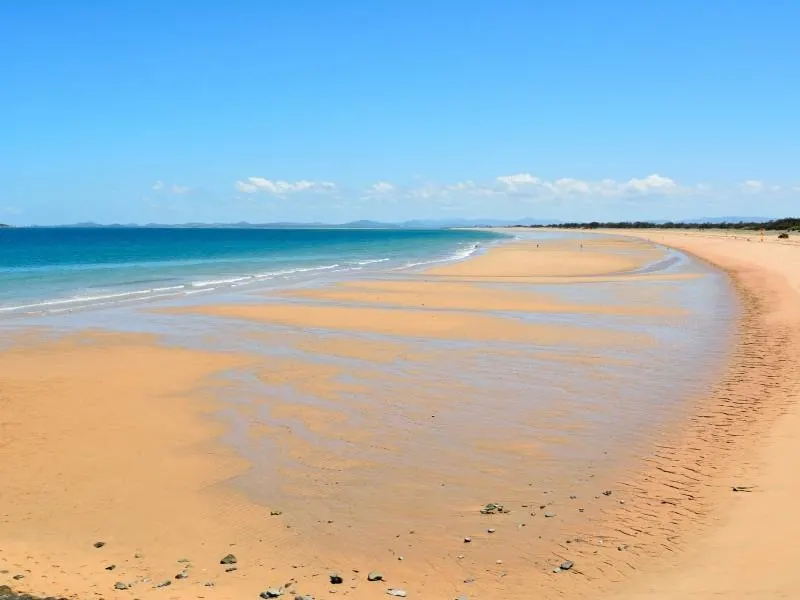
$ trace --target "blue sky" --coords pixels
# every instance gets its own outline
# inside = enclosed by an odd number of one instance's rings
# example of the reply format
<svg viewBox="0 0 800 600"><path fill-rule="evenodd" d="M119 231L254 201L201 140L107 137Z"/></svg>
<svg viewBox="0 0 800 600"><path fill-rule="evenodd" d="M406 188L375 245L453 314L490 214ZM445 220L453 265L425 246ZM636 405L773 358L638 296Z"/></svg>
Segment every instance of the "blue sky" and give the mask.
<svg viewBox="0 0 800 600"><path fill-rule="evenodd" d="M0 3L0 222L53 224L70 222L303 221L471 217L570 219L671 218L725 215L800 215L800 2L784 0L561 1L462 1L160 0L19 0Z"/></svg>

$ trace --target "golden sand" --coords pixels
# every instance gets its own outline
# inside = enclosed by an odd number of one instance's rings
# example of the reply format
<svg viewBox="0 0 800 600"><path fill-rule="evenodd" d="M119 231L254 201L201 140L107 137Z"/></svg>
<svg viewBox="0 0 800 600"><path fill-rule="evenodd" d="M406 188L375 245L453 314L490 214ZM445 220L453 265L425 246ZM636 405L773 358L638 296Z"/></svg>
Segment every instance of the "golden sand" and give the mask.
<svg viewBox="0 0 800 600"><path fill-rule="evenodd" d="M476 507L495 498L488 482L507 482L517 489L535 476L537 461L548 461L545 444L567 444L582 427L566 406L548 408L563 424L550 435L531 440L525 433L537 416L516 423L503 420L500 397L496 421L454 444L437 434L454 410L469 411L475 400L468 381L421 379L420 363L469 360L471 349L431 350L425 341L514 342L496 357L541 356L594 368L611 347L637 348L650 343L648 337L602 328L536 325L495 311L603 312L632 318L676 316L653 295L644 309L622 293L611 306L559 305L558 298L494 285L548 281L670 280L663 274L626 274L664 256L662 247L618 237L538 248L531 242L510 244L463 263L437 268L412 280L370 282L297 295L300 302L204 307L170 313L180 320L196 313L252 322L251 339L283 340L308 358L244 356L167 347L147 336L95 333L53 338L34 333L14 340L0 356L0 409L3 415L0 455L4 483L0 500L0 582L44 595L73 594L85 597L254 598L266 587L297 581L291 589L327 598L329 571L342 572L346 583L333 590L354 599L384 597L387 586L406 588L410 598L524 598L598 597L605 592L623 598L792 597L800 590L800 575L784 565L795 563L793 504L800 490L791 468L800 440L797 412L800 248L784 244L646 232L656 242L682 248L726 268L738 282L746 309L736 351L727 374L676 428L665 429L617 481L602 479L603 472L572 474L563 482L590 492L576 499L552 498L535 486L505 498L512 513L486 517ZM254 482L294 500L276 507L251 491L250 464L219 440L230 432L215 415L222 409L242 422L244 440L277 461L274 481ZM247 405L215 400L227 396L226 370L243 368L285 395L254 396ZM405 365L404 370L382 375L313 362L314 356ZM238 570L227 574L218 559L230 551L239 557ZM365 582L366 571L381 569L388 584ZM576 561L571 572L554 574L552 567L567 559ZM129 591L114 591L116 581L136 583ZM561 351L564 342L584 350L578 354ZM753 486L753 492L731 492L731 485ZM166 578L173 582L166 590L152 587ZM400 414L404 420L386 422L384 414ZM543 516L552 501L558 516ZM259 331L259 323L287 329ZM424 380L424 402L415 391ZM187 579L171 579L187 567ZM529 349L531 343L560 349Z"/></svg>

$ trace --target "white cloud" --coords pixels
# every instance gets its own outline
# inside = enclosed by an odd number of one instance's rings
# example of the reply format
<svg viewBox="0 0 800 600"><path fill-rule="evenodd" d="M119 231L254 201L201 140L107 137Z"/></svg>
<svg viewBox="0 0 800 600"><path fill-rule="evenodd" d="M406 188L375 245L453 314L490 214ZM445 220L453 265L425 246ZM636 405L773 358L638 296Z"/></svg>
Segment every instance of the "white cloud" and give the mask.
<svg viewBox="0 0 800 600"><path fill-rule="evenodd" d="M759 192L763 190L765 186L763 182L759 180L746 180L739 185L744 191L749 192Z"/></svg>
<svg viewBox="0 0 800 600"><path fill-rule="evenodd" d="M250 194L261 192L273 195L280 196L300 192L324 192L336 189L336 185L330 182L320 182L305 180L300 180L292 183L287 181L281 180L272 181L261 177L249 177L245 180L239 180L234 185L235 189L241 192Z"/></svg>
<svg viewBox="0 0 800 600"><path fill-rule="evenodd" d="M171 185L166 184L163 180L158 180L151 186L152 190L160 193L164 192L168 192L174 194L184 194L190 192L191 188L187 186L175 184Z"/></svg>
<svg viewBox="0 0 800 600"><path fill-rule="evenodd" d="M388 182L379 181L369 187L367 191L374 194L384 194L393 192L396 189L394 185Z"/></svg>
<svg viewBox="0 0 800 600"><path fill-rule="evenodd" d="M622 190L628 190L640 193L665 192L676 190L679 187L673 179L656 174L652 174L642 179L638 179L634 178L630 180L622 185Z"/></svg>
<svg viewBox="0 0 800 600"><path fill-rule="evenodd" d="M536 185L541 183L540 179L528 173L521 173L517 174L504 176L499 176L495 179L511 189L515 189L519 186L528 185Z"/></svg>
<svg viewBox="0 0 800 600"><path fill-rule="evenodd" d="M496 181L500 183L500 189L517 196L560 198L578 195L594 195L606 197L619 197L631 194L670 194L683 193L687 190L678 185L673 179L656 174L652 174L642 178L635 178L622 182L610 179L605 179L598 181L590 181L572 178L562 178L552 181L544 180L529 173L518 173L518 174L496 177Z"/></svg>

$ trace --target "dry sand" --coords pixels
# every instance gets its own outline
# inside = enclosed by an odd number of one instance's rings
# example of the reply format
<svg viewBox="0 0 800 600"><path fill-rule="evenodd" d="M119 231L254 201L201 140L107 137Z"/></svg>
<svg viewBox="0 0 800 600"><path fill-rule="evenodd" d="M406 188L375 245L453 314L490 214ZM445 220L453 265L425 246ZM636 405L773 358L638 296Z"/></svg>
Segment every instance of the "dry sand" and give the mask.
<svg viewBox="0 0 800 600"><path fill-rule="evenodd" d="M700 438L700 431L685 441L686 447L666 452L674 466L669 468L677 482L693 478L705 484L709 498L702 535L694 536L684 552L639 581L622 597L632 599L725 598L800 598L800 571L792 567L800 561L800 520L793 514L800 496L800 479L794 466L800 451L800 284L800 246L768 237L763 244L756 235L750 238L721 233L630 232L636 236L676 247L701 257L729 271L739 285L750 313L743 326L739 351L726 381L718 388L716 401L707 404L709 412L697 413L719 429ZM744 486L752 491L733 492L733 486Z"/></svg>
<svg viewBox="0 0 800 600"><path fill-rule="evenodd" d="M551 498L540 488L508 495L509 515L478 515L488 481L507 482L509 489L527 485L521 470L543 458L536 440L525 440L525 424L495 420L506 428L464 446L425 446L426 436L447 425L447 409L457 397L469 411L470 388L454 381L431 387L427 403L414 404L414 380L360 372L359 384L342 380L339 370L300 359L272 359L165 347L151 337L90 333L44 340L41 332L17 339L0 356L0 407L2 411L0 525L0 581L41 594L131 598L255 598L261 590L297 579L297 591L325 598L331 590L355 599L384 597L388 584L407 589L411 598L597 597L607 592L628 598L795 597L800 589L800 576L794 572L796 520L790 514L800 488L789 467L800 446L797 412L800 249L787 245L648 232L646 237L687 250L728 269L741 289L744 311L737 348L725 377L680 426L663 430L638 462L616 481L584 479L579 499ZM496 249L479 258L428 272L418 297L406 282L380 282L298 302L185 310L252 322L254 338L260 323L287 327L286 339L296 339L306 328L335 329L338 337L306 335L301 349L339 357L373 357L376 365L401 358L456 359L459 351L432 356L420 342L439 340L589 345L600 353L579 358L589 369L608 346L648 344L647 336L621 337L611 330L533 325L481 311L540 306L558 312L558 299L529 296L513 288L489 293L478 282L526 283L543 277L564 282L637 277L622 273L661 258L663 250L645 242L600 238L579 248L564 245L545 250L523 242ZM249 464L217 440L228 432L213 413L234 408L213 400L227 393L226 370L246 367L270 384L320 398L316 405L278 397L254 398L249 407L237 407L248 441L281 452L280 481L298 501L271 517L272 506L242 492ZM331 306L337 293L361 294L345 299L365 304L374 292L390 295L373 306ZM162 590L152 585L181 571L189 558L189 577ZM622 297L614 313L640 318L641 306ZM229 551L239 556L239 571L226 573L218 560ZM365 572L378 567L391 580L387 585L364 582ZM404 423L382 423L383 409L400 406ZM269 411L275 424L269 428L248 417L261 409ZM331 569L343 573L346 583L332 589L326 578ZM571 571L554 575L551 567L567 559L576 561ZM429 479L441 464L453 469L446 480ZM138 582L131 590L113 591L114 581ZM396 335L389 345L361 335ZM357 415L377 427L363 427L342 415ZM327 446L314 445L301 430L326 440ZM556 506L557 518L545 518L542 506ZM731 492L731 485L753 486L753 492ZM305 509L327 507L333 519ZM570 436L569 414L559 435ZM370 403L352 399L366 392ZM648 310L661 311L656 298ZM282 337L271 329L264 338ZM404 458L392 468L391 456Z"/></svg>

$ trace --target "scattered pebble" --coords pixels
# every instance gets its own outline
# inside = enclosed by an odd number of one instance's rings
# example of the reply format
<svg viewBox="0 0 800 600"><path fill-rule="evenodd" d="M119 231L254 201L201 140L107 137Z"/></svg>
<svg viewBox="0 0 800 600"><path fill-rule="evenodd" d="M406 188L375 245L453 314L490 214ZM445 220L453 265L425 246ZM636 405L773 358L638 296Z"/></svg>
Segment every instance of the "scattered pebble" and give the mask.
<svg viewBox="0 0 800 600"><path fill-rule="evenodd" d="M271 516L278 516L282 515L282 511L280 510L272 510L270 513Z"/></svg>
<svg viewBox="0 0 800 600"><path fill-rule="evenodd" d="M342 584L343 582L343 578L338 574L334 574L329 575L330 583L333 584Z"/></svg>
<svg viewBox="0 0 800 600"><path fill-rule="evenodd" d="M177 561L179 563L189 563L190 561L191 560L186 558L182 558Z"/></svg>
<svg viewBox="0 0 800 600"><path fill-rule="evenodd" d="M383 579L383 575L379 572L375 571L371 571L367 576L367 580L372 582L377 581L382 581Z"/></svg>
<svg viewBox="0 0 800 600"><path fill-rule="evenodd" d="M122 582L116 582L114 586L114 589L119 590L125 590L129 587L126 583Z"/></svg>
<svg viewBox="0 0 800 600"><path fill-rule="evenodd" d="M135 553L133 558L140 559L144 556L140 553Z"/></svg>
<svg viewBox="0 0 800 600"><path fill-rule="evenodd" d="M166 587L171 585L171 580L167 579L155 585L154 588L161 588Z"/></svg>
<svg viewBox="0 0 800 600"><path fill-rule="evenodd" d="M500 565L503 564L503 561L499 559L497 561L496 559L496 564Z"/></svg>
<svg viewBox="0 0 800 600"><path fill-rule="evenodd" d="M98 541L93 544L94 547L98 549L103 547L105 546L105 542L101 541Z"/></svg>
<svg viewBox="0 0 800 600"><path fill-rule="evenodd" d="M260 594L261 598L267 599L280 597L284 593L283 589L277 588L271 587L273 588L269 588Z"/></svg>
<svg viewBox="0 0 800 600"><path fill-rule="evenodd" d="M228 565L237 563L237 559L235 555L231 554L228 554L220 560L220 564Z"/></svg>
<svg viewBox="0 0 800 600"><path fill-rule="evenodd" d="M550 512L545 512L544 515L544 517L548 518L552 518L556 516L556 513Z"/></svg>
<svg viewBox="0 0 800 600"><path fill-rule="evenodd" d="M617 547L618 551L623 551L627 549L628 548L627 544L622 544Z"/></svg>
<svg viewBox="0 0 800 600"><path fill-rule="evenodd" d="M567 560L560 565L561 570L569 570L574 566L574 562L570 560Z"/></svg>
<svg viewBox="0 0 800 600"><path fill-rule="evenodd" d="M24 579L25 575L21 574L16 574L18 575L14 575L13 578L15 580L19 580Z"/></svg>
<svg viewBox="0 0 800 600"><path fill-rule="evenodd" d="M608 496L612 495L612 491L610 490L606 490L602 492L604 494L602 495Z"/></svg>
<svg viewBox="0 0 800 600"><path fill-rule="evenodd" d="M505 513L509 512L502 504L496 503L489 503L479 510L481 514L490 514Z"/></svg>
<svg viewBox="0 0 800 600"><path fill-rule="evenodd" d="M216 584L212 581L206 581L203 585L206 587L214 587L215 585Z"/></svg>
<svg viewBox="0 0 800 600"><path fill-rule="evenodd" d="M296 595L294 600L314 600L314 597L310 595Z"/></svg>
<svg viewBox="0 0 800 600"><path fill-rule="evenodd" d="M176 580L184 579L188 578L188 571L186 570L181 571L183 572L178 573L175 577Z"/></svg>
<svg viewBox="0 0 800 600"><path fill-rule="evenodd" d="M238 570L237 567L233 566L225 569L225 571L226 573L233 572Z"/></svg>
<svg viewBox="0 0 800 600"><path fill-rule="evenodd" d="M465 542L463 543L470 543L472 541L471 537L465 537L463 541Z"/></svg>
<svg viewBox="0 0 800 600"><path fill-rule="evenodd" d="M735 492L751 492L753 488L752 486L733 486L732 489Z"/></svg>
<svg viewBox="0 0 800 600"><path fill-rule="evenodd" d="M494 528L490 528L486 531L490 534L492 534L496 532L496 529Z"/></svg>
<svg viewBox="0 0 800 600"><path fill-rule="evenodd" d="M395 589L389 588L391 589L387 590L387 594L392 596L399 597L406 597L408 593L404 590L400 589Z"/></svg>
<svg viewBox="0 0 800 600"><path fill-rule="evenodd" d="M111 571L115 569L116 567L116 565L115 564L111 564L107 566L106 565L105 570Z"/></svg>

